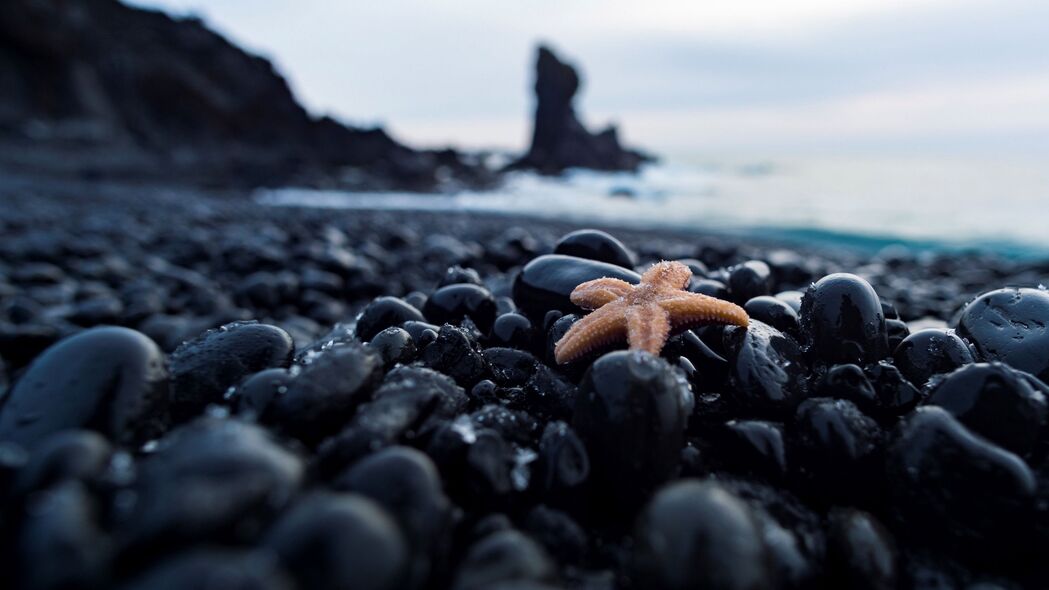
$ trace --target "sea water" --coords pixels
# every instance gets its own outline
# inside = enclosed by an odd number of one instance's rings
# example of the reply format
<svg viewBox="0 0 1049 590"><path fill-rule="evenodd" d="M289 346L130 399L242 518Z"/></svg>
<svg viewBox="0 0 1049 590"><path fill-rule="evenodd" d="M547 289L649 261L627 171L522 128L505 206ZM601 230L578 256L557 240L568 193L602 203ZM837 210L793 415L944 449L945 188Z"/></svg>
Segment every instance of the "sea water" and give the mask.
<svg viewBox="0 0 1049 590"><path fill-rule="evenodd" d="M344 208L450 210L532 215L557 219L639 227L669 227L758 235L769 238L877 248L892 244L931 249L977 249L1018 256L1049 256L1049 158L1033 156L945 156L803 155L759 157L717 157L684 154L671 156L634 174L573 170L556 179L527 173L512 173L500 189L485 192L465 191L449 195L321 191L290 188L260 191L256 198L266 205Z"/></svg>

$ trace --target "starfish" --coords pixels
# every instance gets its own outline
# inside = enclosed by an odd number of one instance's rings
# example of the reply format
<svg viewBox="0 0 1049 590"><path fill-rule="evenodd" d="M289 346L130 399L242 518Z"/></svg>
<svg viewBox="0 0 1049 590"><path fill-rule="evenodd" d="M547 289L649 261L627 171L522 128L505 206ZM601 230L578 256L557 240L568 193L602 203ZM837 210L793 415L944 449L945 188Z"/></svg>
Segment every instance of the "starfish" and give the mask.
<svg viewBox="0 0 1049 590"><path fill-rule="evenodd" d="M658 356L672 331L677 332L703 324L722 323L746 327L750 320L742 308L730 302L705 295L686 291L692 274L687 266L679 262L663 261L654 265L643 274L639 285L612 278L600 278L577 285L569 299L577 306L593 311L573 325L555 345L555 359L558 364L563 364L587 355L595 350L625 339L632 350L644 350Z"/></svg>

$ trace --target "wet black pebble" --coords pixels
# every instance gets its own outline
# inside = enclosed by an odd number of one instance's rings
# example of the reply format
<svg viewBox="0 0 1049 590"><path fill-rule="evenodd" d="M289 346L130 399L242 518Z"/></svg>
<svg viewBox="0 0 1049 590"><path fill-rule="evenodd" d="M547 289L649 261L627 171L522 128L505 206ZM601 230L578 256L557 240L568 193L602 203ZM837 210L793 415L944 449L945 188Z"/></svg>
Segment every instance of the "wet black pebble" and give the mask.
<svg viewBox="0 0 1049 590"><path fill-rule="evenodd" d="M586 481L590 472L590 463L586 448L572 427L561 421L552 421L547 424L543 432L539 443L536 475L534 481L536 487L547 501L556 502L564 499Z"/></svg>
<svg viewBox="0 0 1049 590"><path fill-rule="evenodd" d="M638 351L616 351L603 356L593 363L584 375L577 398L573 422L573 426L585 443L589 454L595 485L603 491L600 496L620 505L632 506L672 474L684 441L683 435L693 404L692 394L683 376L663 359Z"/></svg>
<svg viewBox="0 0 1049 590"><path fill-rule="evenodd" d="M888 344L888 350L893 351L910 335L910 331L908 325L900 319L886 319L886 332Z"/></svg>
<svg viewBox="0 0 1049 590"><path fill-rule="evenodd" d="M693 588L705 588L721 590L748 590L773 587L767 554L760 530L750 509L744 502L715 482L684 479L667 485L657 493L642 513L637 528L635 556L637 579L644 581L645 587L663 590L685 590Z"/></svg>
<svg viewBox="0 0 1049 590"><path fill-rule="evenodd" d="M720 463L729 471L775 478L783 477L787 471L787 457L782 426L776 423L757 420L730 420L724 424L716 436L716 450Z"/></svg>
<svg viewBox="0 0 1049 590"><path fill-rule="evenodd" d="M583 229L566 234L555 244L554 253L604 262L632 270L637 264L637 256L617 239L605 232L592 229Z"/></svg>
<svg viewBox="0 0 1049 590"><path fill-rule="evenodd" d="M166 426L164 419L168 383L163 354L154 342L141 333L125 328L105 327L87 330L57 343L37 358L9 393L0 412L0 441L11 441L26 447L33 447L49 435L66 429L85 428L99 431L121 442L142 440L159 432Z"/></svg>
<svg viewBox="0 0 1049 590"><path fill-rule="evenodd" d="M771 292L772 284L771 270L765 262L755 260L751 260L729 269L728 285L733 301L742 304L756 297L767 295Z"/></svg>
<svg viewBox="0 0 1049 590"><path fill-rule="evenodd" d="M237 413L250 419L260 419L266 422L269 418L266 414L270 407L271 402L279 395L286 393L287 389L293 378L292 374L286 369L276 368L258 372L248 378L238 385L234 393L234 397L237 404Z"/></svg>
<svg viewBox="0 0 1049 590"><path fill-rule="evenodd" d="M550 310L558 310L564 313L581 313L581 309L570 302L569 295L581 283L603 277L617 278L635 284L640 281L640 275L628 269L612 264L571 256L552 254L538 257L526 264L516 278L513 287L513 298L524 313L535 321L541 318Z"/></svg>
<svg viewBox="0 0 1049 590"><path fill-rule="evenodd" d="M494 345L525 350L530 350L536 343L536 331L531 321L526 317L517 313L504 313L496 318L492 331L491 339Z"/></svg>
<svg viewBox="0 0 1049 590"><path fill-rule="evenodd" d="M106 472L113 454L113 447L104 437L94 431L70 430L53 434L38 445L29 457L25 466L18 472L15 487L16 494L22 496L68 481L79 481L91 486L100 483Z"/></svg>
<svg viewBox="0 0 1049 590"><path fill-rule="evenodd" d="M869 283L854 274L837 273L823 277L804 295L800 316L804 340L809 352L816 358L828 363L861 363L878 361L888 355L888 337L880 299Z"/></svg>
<svg viewBox="0 0 1049 590"><path fill-rule="evenodd" d="M193 340L183 343L172 355L170 361L172 400L170 410L173 421L181 422L200 414L208 404L221 403L227 390L249 375L265 369L290 366L294 352L294 344L290 335L282 329L275 326L250 322L236 322L205 333Z"/></svg>
<svg viewBox="0 0 1049 590"><path fill-rule="evenodd" d="M812 398L802 403L798 408L791 431L793 468L807 487L809 493L820 499L841 502L857 502L875 495L881 458L879 446L883 437L882 430L872 418L864 414L851 401L823 398Z"/></svg>
<svg viewBox="0 0 1049 590"><path fill-rule="evenodd" d="M751 298L745 303L744 308L750 318L758 320L796 338L799 336L800 329L798 313L789 305L780 299L766 295Z"/></svg>
<svg viewBox="0 0 1049 590"><path fill-rule="evenodd" d="M377 298L367 305L357 320L356 333L359 339L365 342L370 340L383 329L394 326L399 326L408 321L424 322L425 318L420 310L402 299L389 296L383 296Z"/></svg>
<svg viewBox="0 0 1049 590"><path fill-rule="evenodd" d="M1031 373L1045 382L1049 382L1049 292L1043 289L1025 288L1004 288L984 294L967 305L958 319L958 334L973 343L981 360L1005 362L1017 369Z"/></svg>
<svg viewBox="0 0 1049 590"><path fill-rule="evenodd" d="M972 431L1013 452L1023 455L1031 451L1046 420L1048 387L1040 381L1027 374L1000 363L979 363L966 366L951 373L933 385L927 403L944 408Z"/></svg>
<svg viewBox="0 0 1049 590"><path fill-rule="evenodd" d="M391 367L398 363L406 364L414 360L416 353L415 343L411 335L404 329L397 327L391 327L383 330L368 342L368 347L377 352L383 360L384 366Z"/></svg>
<svg viewBox="0 0 1049 590"><path fill-rule="evenodd" d="M922 399L921 392L901 374L899 370L892 364L885 361L866 366L865 372L876 394L875 403L869 407L864 407L861 403L860 407L876 418L889 418L903 415L915 407Z"/></svg>
<svg viewBox="0 0 1049 590"><path fill-rule="evenodd" d="M677 357L685 359L694 371L688 376L695 392L720 392L728 376L730 366L728 361L712 349L691 330L687 330L670 338L662 351L663 356L670 359Z"/></svg>
<svg viewBox="0 0 1049 590"><path fill-rule="evenodd" d="M465 329L446 324L441 327L436 340L421 351L420 359L424 365L450 376L463 387L470 387L490 374L488 363L480 352L477 343Z"/></svg>
<svg viewBox="0 0 1049 590"><path fill-rule="evenodd" d="M853 509L837 509L831 512L828 539L828 576L831 587L867 590L892 590L898 587L897 553L891 535L875 517L865 512Z"/></svg>
<svg viewBox="0 0 1049 590"><path fill-rule="evenodd" d="M283 566L297 581L299 587L320 590L392 590L401 587L406 577L409 554L397 524L380 506L363 496L351 494L317 494L299 500L269 531L264 545L275 552Z"/></svg>
<svg viewBox="0 0 1049 590"><path fill-rule="evenodd" d="M313 358L288 385L285 393L276 395L271 402L269 416L281 431L310 444L315 444L328 435L334 433L351 417L358 406L370 399L372 392L383 376L383 361L377 353L367 347L354 343L333 348Z"/></svg>
<svg viewBox="0 0 1049 590"><path fill-rule="evenodd" d="M502 587L513 588L507 583L520 582L539 582L553 578L555 571L554 563L543 548L528 536L516 530L510 529L497 531L477 541L468 551L451 586L452 590L479 590Z"/></svg>
<svg viewBox="0 0 1049 590"><path fill-rule="evenodd" d="M726 300L730 299L729 287L725 283L713 279L705 278L703 279L693 279L689 287L689 291L717 298Z"/></svg>
<svg viewBox="0 0 1049 590"><path fill-rule="evenodd" d="M475 269L470 268L466 268L456 265L447 269L438 284L438 288L455 284L470 284L482 286L484 284L479 274Z"/></svg>
<svg viewBox="0 0 1049 590"><path fill-rule="evenodd" d="M757 320L752 320L747 328L730 327L725 330L724 340L729 359L729 384L733 392L734 403L754 411L776 414L791 410L804 395L804 366L800 347L792 338Z"/></svg>
<svg viewBox="0 0 1049 590"><path fill-rule="evenodd" d="M934 375L948 373L966 364L974 362L972 354L967 344L952 330L929 328L908 335L895 350L893 354L893 362L903 375L916 386L921 387Z"/></svg>
<svg viewBox="0 0 1049 590"><path fill-rule="evenodd" d="M485 334L489 334L496 315L496 305L491 293L483 287L472 284L452 284L440 288L429 296L423 308L423 312L428 321L439 325L447 323L458 324L465 318L469 318Z"/></svg>
<svg viewBox="0 0 1049 590"><path fill-rule="evenodd" d="M936 406L923 406L911 413L900 425L888 449L888 484L894 504L909 525L909 530L941 543L964 541L978 545L985 557L1009 546L1002 541L1022 538L1017 535L1028 517L1036 485L1034 475L1022 459L973 433L944 409Z"/></svg>
<svg viewBox="0 0 1049 590"><path fill-rule="evenodd" d="M588 540L587 535L579 524L566 513L543 505L539 505L532 509L524 519L523 527L525 531L546 548L550 555L563 564L571 564L579 562L585 556Z"/></svg>

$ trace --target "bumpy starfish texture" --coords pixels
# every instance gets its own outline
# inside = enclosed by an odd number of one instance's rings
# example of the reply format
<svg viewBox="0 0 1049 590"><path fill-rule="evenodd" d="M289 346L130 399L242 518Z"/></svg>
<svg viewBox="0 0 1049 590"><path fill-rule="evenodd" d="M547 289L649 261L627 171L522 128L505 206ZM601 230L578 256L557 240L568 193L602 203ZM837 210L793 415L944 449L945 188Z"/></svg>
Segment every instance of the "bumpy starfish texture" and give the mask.
<svg viewBox="0 0 1049 590"><path fill-rule="evenodd" d="M682 263L665 261L656 264L644 273L640 284L634 285L615 278L601 278L579 284L570 295L571 301L578 306L593 311L573 325L555 345L555 361L563 364L587 355L596 350L626 340L631 350L644 350L658 356L670 334L704 324L721 323L746 327L750 320L742 308L730 302L704 295L685 291L692 274L690 269Z"/></svg>

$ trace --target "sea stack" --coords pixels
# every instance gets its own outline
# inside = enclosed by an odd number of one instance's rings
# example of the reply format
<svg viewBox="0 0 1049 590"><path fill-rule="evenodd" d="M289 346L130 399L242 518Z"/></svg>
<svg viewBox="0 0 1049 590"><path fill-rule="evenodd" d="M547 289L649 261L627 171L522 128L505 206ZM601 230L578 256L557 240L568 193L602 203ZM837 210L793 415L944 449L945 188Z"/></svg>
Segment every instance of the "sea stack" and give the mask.
<svg viewBox="0 0 1049 590"><path fill-rule="evenodd" d="M611 171L636 171L641 164L654 158L641 152L625 148L619 142L616 127L611 125L596 133L591 132L581 123L572 104L580 86L580 77L575 67L562 61L547 46L539 46L537 55L535 85L536 104L532 140L528 153L512 165L516 168L533 169L546 174L557 174L568 168L582 168Z"/></svg>

